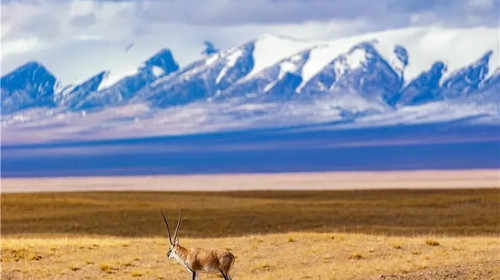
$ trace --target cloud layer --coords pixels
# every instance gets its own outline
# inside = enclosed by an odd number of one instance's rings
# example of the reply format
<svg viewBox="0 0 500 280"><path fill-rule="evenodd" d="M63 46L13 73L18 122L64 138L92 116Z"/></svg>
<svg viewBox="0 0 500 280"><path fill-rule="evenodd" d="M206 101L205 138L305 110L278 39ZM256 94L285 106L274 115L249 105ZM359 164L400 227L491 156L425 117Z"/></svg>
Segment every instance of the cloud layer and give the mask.
<svg viewBox="0 0 500 280"><path fill-rule="evenodd" d="M38 60L46 65L66 82L79 81L100 70L96 68L104 60L109 61L109 66L133 72L130 65L136 65L163 46L172 49L177 60L183 65L195 59L203 49L203 41L210 40L219 48L227 48L255 38L264 33L270 33L308 40L325 40L372 31L422 25L459 26L498 26L500 0L422 0L418 1L388 0L264 0L242 1L233 0L151 1L85 1L77 0L17 1L2 1L1 8L2 74L30 60ZM80 66L76 69L67 69L68 59ZM122 51L128 54L116 55Z"/></svg>

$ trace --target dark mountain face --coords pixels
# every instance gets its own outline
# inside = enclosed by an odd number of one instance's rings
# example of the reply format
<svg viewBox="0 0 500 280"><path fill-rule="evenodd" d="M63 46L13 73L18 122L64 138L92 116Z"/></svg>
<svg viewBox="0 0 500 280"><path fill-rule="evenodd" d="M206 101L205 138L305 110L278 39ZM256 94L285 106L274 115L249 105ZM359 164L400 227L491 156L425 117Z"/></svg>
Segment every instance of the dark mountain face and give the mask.
<svg viewBox="0 0 500 280"><path fill-rule="evenodd" d="M72 88L70 88L58 95L56 99L59 104L67 107L71 109L76 109L80 107L82 102L92 93L98 91L99 86L107 74L108 73L104 71L92 77L83 83Z"/></svg>
<svg viewBox="0 0 500 280"><path fill-rule="evenodd" d="M440 94L440 88L439 83L441 79L443 73L446 69L443 62L436 62L429 71L424 72L415 79L405 87L401 91L400 97L397 102L399 106L412 105L418 105L437 100L441 100L443 98Z"/></svg>
<svg viewBox="0 0 500 280"><path fill-rule="evenodd" d="M120 80L110 87L97 91L98 90L87 91L79 101L74 103L75 105L72 109L77 110L82 109L89 110L107 108L105 107L123 104L134 97L139 91L150 84L157 79L168 75L173 72L177 71L179 67L172 54L169 49L163 49L144 62L135 75L128 76Z"/></svg>
<svg viewBox="0 0 500 280"><path fill-rule="evenodd" d="M51 106L55 106L54 99L54 89L56 82L56 78L43 66L36 62L29 62L1 78L0 82L1 88L2 114L6 114L30 107Z"/></svg>
<svg viewBox="0 0 500 280"><path fill-rule="evenodd" d="M472 64L465 67L459 70L444 81L441 88L442 96L446 98L450 98L463 97L476 91L480 89L480 85L485 79L485 78L489 72L489 61L493 51L489 51L482 57L477 61Z"/></svg>
<svg viewBox="0 0 500 280"><path fill-rule="evenodd" d="M138 94L138 100L145 100L155 107L167 107L180 105L213 97L218 93L227 89L249 73L253 67L253 53L254 47L253 43L247 43L241 47L212 55L209 59L198 61L164 78L160 79L149 87L142 89Z"/></svg>
<svg viewBox="0 0 500 280"><path fill-rule="evenodd" d="M167 75L170 73L177 71L179 68L179 66L176 61L175 61L171 51L168 49L163 49L144 62L144 64L141 68L142 71L152 71L153 67L155 66L160 68L164 71L163 75Z"/></svg>

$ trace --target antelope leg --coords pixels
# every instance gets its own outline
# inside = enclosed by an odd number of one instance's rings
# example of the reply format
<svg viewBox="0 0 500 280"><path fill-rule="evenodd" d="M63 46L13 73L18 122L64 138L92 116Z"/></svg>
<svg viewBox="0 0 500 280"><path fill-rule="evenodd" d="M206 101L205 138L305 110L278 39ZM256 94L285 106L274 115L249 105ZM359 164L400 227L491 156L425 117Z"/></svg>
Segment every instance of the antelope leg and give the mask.
<svg viewBox="0 0 500 280"><path fill-rule="evenodd" d="M219 269L219 271L220 271L222 275L225 280L230 280L230 279L226 274L225 275L223 271Z"/></svg>

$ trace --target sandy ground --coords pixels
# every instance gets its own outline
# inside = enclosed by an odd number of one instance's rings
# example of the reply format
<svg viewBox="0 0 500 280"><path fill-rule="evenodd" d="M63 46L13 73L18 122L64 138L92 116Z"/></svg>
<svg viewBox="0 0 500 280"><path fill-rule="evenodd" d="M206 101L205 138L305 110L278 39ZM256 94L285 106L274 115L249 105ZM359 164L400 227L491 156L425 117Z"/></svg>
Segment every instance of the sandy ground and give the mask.
<svg viewBox="0 0 500 280"><path fill-rule="evenodd" d="M300 173L250 174L183 175L153 176L99 177L34 178L1 178L1 193L24 192L81 191L133 191L137 190L146 191L219 191L248 190L334 190L367 189L444 189L471 188L500 188L500 171L496 169L488 170L435 170L411 171L344 172Z"/></svg>

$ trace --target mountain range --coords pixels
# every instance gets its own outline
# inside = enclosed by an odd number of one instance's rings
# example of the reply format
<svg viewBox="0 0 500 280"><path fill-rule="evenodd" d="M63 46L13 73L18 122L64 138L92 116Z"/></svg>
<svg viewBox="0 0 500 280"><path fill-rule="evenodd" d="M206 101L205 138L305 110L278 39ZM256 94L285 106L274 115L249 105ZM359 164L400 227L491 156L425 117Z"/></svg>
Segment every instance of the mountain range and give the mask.
<svg viewBox="0 0 500 280"><path fill-rule="evenodd" d="M106 82L109 71L103 70L79 84L66 85L39 62L29 62L1 77L1 104L3 141L51 141L63 139L95 139L194 133L198 132L329 123L337 127L372 126L451 121L499 123L500 87L499 46L476 46L472 40L466 49L473 48L474 52L465 51L461 59L469 63L454 62L446 52L435 53L431 46L414 43L408 35L408 29L390 33L376 33L324 42L309 42L269 35L265 35L239 46L206 54L188 65L179 66L171 50L164 48L139 65L135 74L127 76L111 84ZM465 39L475 30L463 29L457 34L456 30L439 30L444 37L448 32Z"/></svg>

